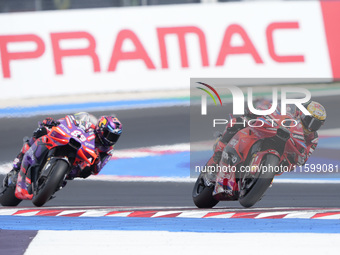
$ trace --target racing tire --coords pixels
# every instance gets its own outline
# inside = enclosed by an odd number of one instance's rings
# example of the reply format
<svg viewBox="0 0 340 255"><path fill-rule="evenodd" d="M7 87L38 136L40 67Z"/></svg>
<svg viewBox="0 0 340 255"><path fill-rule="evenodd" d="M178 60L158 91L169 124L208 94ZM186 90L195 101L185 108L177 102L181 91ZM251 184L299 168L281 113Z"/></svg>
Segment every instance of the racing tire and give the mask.
<svg viewBox="0 0 340 255"><path fill-rule="evenodd" d="M51 172L43 184L41 184L36 195L35 194L32 200L32 201L35 206L40 207L44 205L61 186L63 182L64 178L67 173L69 166L67 162L63 160L57 160L57 162L55 163Z"/></svg>
<svg viewBox="0 0 340 255"><path fill-rule="evenodd" d="M255 182L251 188L244 196L240 196L239 199L239 203L244 207L248 208L252 206L261 199L264 194L271 184L274 177L276 173L272 171L269 171L263 172L263 168L260 174L261 176L257 178L256 182ZM267 154L265 157L264 161L265 161L262 165L267 167L272 166L274 167L279 165L279 158L275 155L271 154Z"/></svg>
<svg viewBox="0 0 340 255"><path fill-rule="evenodd" d="M192 194L193 201L195 205L199 208L211 208L215 206L219 201L215 200L213 196L213 192L214 186L205 186L204 182L201 176L201 174L197 179L194 186Z"/></svg>
<svg viewBox="0 0 340 255"><path fill-rule="evenodd" d="M15 190L16 186L15 185L11 185L7 187L6 187L4 191L0 194L0 204L3 206L17 206L22 200L17 198L15 195Z"/></svg>

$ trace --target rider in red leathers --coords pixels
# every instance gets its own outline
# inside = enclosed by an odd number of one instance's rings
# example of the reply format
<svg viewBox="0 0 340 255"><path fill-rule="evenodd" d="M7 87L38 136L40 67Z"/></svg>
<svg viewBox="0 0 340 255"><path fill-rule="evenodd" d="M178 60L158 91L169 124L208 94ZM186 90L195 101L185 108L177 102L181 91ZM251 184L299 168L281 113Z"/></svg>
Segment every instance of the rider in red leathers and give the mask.
<svg viewBox="0 0 340 255"><path fill-rule="evenodd" d="M311 101L304 105L311 114L312 115L305 115L300 111L296 111L297 115L295 117L300 118L303 128L304 132L304 136L307 148L304 158L296 157L296 155L287 155L291 166L298 165L304 165L317 146L318 140L318 136L317 131L324 123L326 119L326 111L324 107L318 102ZM224 149L228 143L236 133L247 126L247 118L258 117L249 112L245 116L234 118L231 121L227 126L223 134L221 134L219 138L216 142L214 146L214 153L212 157L208 160L207 166L215 166L219 164L222 157L222 154Z"/></svg>

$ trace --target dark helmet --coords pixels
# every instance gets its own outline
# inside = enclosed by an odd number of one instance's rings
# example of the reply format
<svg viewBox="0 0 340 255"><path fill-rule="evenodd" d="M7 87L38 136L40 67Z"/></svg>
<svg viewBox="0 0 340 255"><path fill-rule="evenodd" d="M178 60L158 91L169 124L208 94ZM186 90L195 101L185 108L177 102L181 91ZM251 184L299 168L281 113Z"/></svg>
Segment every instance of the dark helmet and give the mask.
<svg viewBox="0 0 340 255"><path fill-rule="evenodd" d="M324 123L326 119L326 111L324 107L319 103L314 101L310 101L307 105L304 105L307 109L311 115L306 115L302 113L301 116L301 121L305 129L309 131L310 132L314 132L318 130Z"/></svg>
<svg viewBox="0 0 340 255"><path fill-rule="evenodd" d="M102 116L99 120L96 126L96 132L99 139L101 143L105 146L113 146L118 140L122 132L122 125L118 118L110 116Z"/></svg>

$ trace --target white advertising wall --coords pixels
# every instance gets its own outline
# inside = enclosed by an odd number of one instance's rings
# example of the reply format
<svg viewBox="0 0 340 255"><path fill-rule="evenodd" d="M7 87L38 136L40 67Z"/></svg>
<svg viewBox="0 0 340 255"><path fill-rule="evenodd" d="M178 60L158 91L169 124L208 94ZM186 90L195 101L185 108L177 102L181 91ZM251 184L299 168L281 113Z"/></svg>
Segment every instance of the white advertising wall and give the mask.
<svg viewBox="0 0 340 255"><path fill-rule="evenodd" d="M120 8L5 14L0 14L0 99L22 98L31 97L124 91L136 91L182 89L189 88L189 77L281 78L319 78L332 79L332 74L320 2L263 2L231 3Z"/></svg>

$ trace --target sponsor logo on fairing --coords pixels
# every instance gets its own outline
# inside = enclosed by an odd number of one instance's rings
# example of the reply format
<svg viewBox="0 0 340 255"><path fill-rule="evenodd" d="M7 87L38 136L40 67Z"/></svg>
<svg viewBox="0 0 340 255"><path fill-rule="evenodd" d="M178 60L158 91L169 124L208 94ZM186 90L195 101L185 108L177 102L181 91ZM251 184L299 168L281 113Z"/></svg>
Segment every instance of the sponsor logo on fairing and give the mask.
<svg viewBox="0 0 340 255"><path fill-rule="evenodd" d="M94 144L86 142L85 141L85 146L89 147L94 148Z"/></svg>
<svg viewBox="0 0 340 255"><path fill-rule="evenodd" d="M95 140L95 134L88 136L87 139L89 141L93 140L94 138Z"/></svg>
<svg viewBox="0 0 340 255"><path fill-rule="evenodd" d="M65 125L61 124L58 125L64 129L62 130L64 130L68 133L70 133L70 131Z"/></svg>

